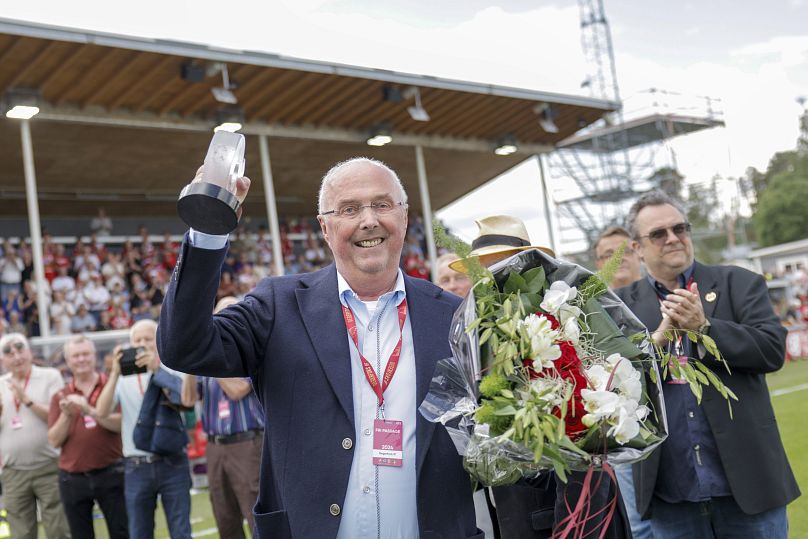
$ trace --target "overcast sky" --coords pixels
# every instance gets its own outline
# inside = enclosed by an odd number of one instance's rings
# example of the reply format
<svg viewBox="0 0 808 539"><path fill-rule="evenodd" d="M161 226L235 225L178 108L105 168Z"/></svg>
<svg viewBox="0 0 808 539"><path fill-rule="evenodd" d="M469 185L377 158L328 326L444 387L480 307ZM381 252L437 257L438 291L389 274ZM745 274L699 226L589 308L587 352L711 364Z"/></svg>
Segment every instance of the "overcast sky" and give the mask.
<svg viewBox="0 0 808 539"><path fill-rule="evenodd" d="M237 49L265 51L312 59L581 95L580 84L589 70L581 53L579 14L575 0L434 1L320 0L267 1L149 0L127 3L94 0L58 1L1 2L0 17L123 34L194 42ZM763 168L774 151L793 149L798 134L797 121L800 110L795 97L808 94L808 0L719 0L677 3L658 0L606 0L606 12L612 31L620 88L629 110L649 87L721 99L726 126L675 140L671 146L680 169L689 181L705 181L715 175L738 176L749 166ZM476 231L472 219L491 208L525 218L534 242L547 242L535 161L530 161L439 213L452 226L468 238Z"/></svg>

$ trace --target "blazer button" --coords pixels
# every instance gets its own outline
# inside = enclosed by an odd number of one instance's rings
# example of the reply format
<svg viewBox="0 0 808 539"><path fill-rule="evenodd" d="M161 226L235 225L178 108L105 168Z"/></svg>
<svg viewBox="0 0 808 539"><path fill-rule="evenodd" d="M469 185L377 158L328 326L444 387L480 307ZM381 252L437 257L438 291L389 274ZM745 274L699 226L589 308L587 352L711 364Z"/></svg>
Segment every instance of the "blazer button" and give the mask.
<svg viewBox="0 0 808 539"><path fill-rule="evenodd" d="M342 444L343 449L348 450L352 449L353 443L351 439L346 437L342 441L341 446Z"/></svg>
<svg viewBox="0 0 808 539"><path fill-rule="evenodd" d="M336 516L340 515L341 510L340 506L337 504L331 504L329 510L331 515Z"/></svg>

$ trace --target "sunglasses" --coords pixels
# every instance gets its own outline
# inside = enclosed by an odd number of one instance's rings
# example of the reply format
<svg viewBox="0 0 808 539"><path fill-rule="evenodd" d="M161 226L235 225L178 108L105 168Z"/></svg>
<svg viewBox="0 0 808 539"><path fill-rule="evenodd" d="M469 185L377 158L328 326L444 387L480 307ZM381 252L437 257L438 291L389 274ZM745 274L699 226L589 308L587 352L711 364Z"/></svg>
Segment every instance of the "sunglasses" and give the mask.
<svg viewBox="0 0 808 539"><path fill-rule="evenodd" d="M3 354L11 354L12 350L12 349L16 349L17 351L21 351L25 348L25 344L19 341L14 343L6 345L2 350Z"/></svg>
<svg viewBox="0 0 808 539"><path fill-rule="evenodd" d="M662 245L667 241L669 231L673 232L680 240L683 240L690 235L691 229L691 224L687 222L682 222L669 227L665 227L653 230L646 235L640 236L636 239L648 238L653 244Z"/></svg>

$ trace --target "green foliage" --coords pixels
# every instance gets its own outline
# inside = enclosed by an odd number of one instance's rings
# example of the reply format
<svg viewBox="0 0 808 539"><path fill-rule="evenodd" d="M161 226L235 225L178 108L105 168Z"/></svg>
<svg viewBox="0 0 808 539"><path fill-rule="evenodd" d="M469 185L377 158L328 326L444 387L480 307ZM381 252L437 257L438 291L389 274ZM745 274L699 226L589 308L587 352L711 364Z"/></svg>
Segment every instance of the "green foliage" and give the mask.
<svg viewBox="0 0 808 539"><path fill-rule="evenodd" d="M511 384L505 377L498 373L494 372L482 378L479 388L482 395L489 398L492 398L500 394L501 391L509 388Z"/></svg>
<svg viewBox="0 0 808 539"><path fill-rule="evenodd" d="M503 434L510 428L513 421L513 414L502 414L501 409L496 406L493 401L483 399L481 405L475 413L475 420L481 424L488 424L490 428L490 432L492 436L498 436Z"/></svg>
<svg viewBox="0 0 808 539"><path fill-rule="evenodd" d="M783 172L772 179L769 185L758 200L757 211L753 217L759 239L762 246L769 246L805 238L808 233L808 213L805 208L808 200L808 155L797 158L792 162L793 166L790 171Z"/></svg>

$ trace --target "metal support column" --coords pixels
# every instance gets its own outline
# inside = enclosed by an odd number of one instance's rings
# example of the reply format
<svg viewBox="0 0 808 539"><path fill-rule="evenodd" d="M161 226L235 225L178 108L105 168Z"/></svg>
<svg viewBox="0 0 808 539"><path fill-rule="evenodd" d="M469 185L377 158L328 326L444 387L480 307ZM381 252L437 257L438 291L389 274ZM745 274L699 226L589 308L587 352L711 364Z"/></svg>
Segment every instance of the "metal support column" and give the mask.
<svg viewBox="0 0 808 539"><path fill-rule="evenodd" d="M46 291L43 260L42 242L35 170L29 120L21 120L20 124L27 206L29 222L29 230L33 255L35 283L36 281L38 313L39 317L40 333L42 337L50 337L49 304Z"/></svg>
<svg viewBox="0 0 808 539"><path fill-rule="evenodd" d="M267 210L268 223L272 240L273 260L275 267L275 273L278 275L284 275L285 271L281 245L280 231L277 210L268 144L266 135L259 135L259 146L265 199Z"/></svg>
<svg viewBox="0 0 808 539"><path fill-rule="evenodd" d="M549 236L550 246L553 251L558 255L558 250L556 244L550 205L543 160L542 154L536 154L536 158L539 166L541 187L546 224Z"/></svg>
<svg viewBox="0 0 808 539"><path fill-rule="evenodd" d="M425 164L422 147L418 144L415 148L415 153L420 195L421 196L422 214L424 222L429 261L430 273L431 277L435 278L436 264L436 249L432 224L433 216L432 212Z"/></svg>

